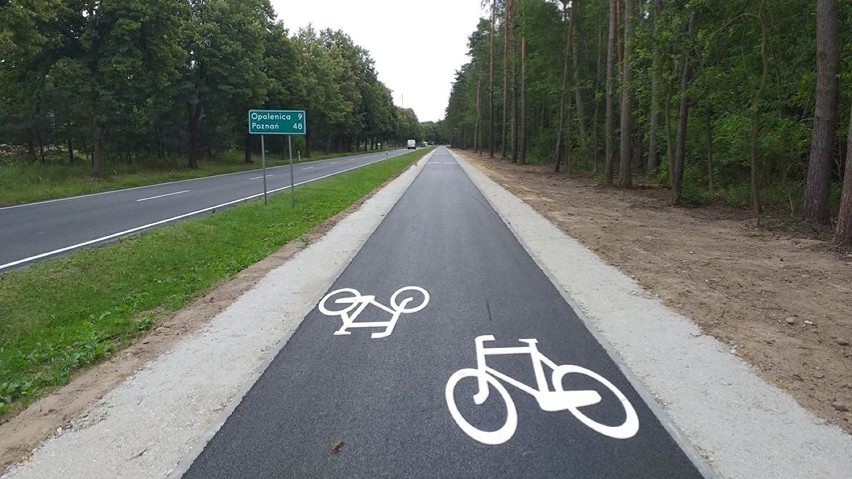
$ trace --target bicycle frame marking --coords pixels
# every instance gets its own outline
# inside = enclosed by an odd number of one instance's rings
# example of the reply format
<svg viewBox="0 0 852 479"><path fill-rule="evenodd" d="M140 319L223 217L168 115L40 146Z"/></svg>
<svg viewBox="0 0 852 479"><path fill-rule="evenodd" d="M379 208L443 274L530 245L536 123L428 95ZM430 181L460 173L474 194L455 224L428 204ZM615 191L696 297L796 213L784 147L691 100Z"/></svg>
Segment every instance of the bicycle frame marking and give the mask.
<svg viewBox="0 0 852 479"><path fill-rule="evenodd" d="M430 295L425 289L414 286L407 286L397 290L391 297L391 306L389 307L378 302L373 295L363 295L353 288L342 288L329 293L320 301L319 308L322 313L328 316L340 316L343 322L342 326L333 335L351 335L350 328L380 328L384 327L384 331L371 333L371 338L375 339L389 337L393 332L397 322L402 314L410 314L420 311L429 303ZM361 314L368 306L374 306L389 314L391 318L387 321L355 322ZM397 298L401 293L409 291L416 292L423 296L423 301L415 306L408 306L415 298L405 298L401 304L397 302ZM338 298L329 305L329 300L338 294L345 294L349 297ZM341 305L349 305L339 310L333 308Z"/></svg>
<svg viewBox="0 0 852 479"><path fill-rule="evenodd" d="M485 341L493 340L493 336L481 336L476 338L477 354L477 370L482 371L482 375L478 380L479 392L474 395L474 400L477 405L481 405L488 399L489 391L485 377L485 373L504 381L533 396L538 402L542 410L549 411L567 410L573 407L581 407L596 404L602 399L596 391L571 391L566 395L558 394L561 392L555 390L551 391L544 373L543 365L547 365L552 370L556 370L558 365L542 354L537 347L537 339L520 339L519 341L529 345L501 348L487 348L483 345ZM501 372L486 365L486 356L517 355L527 355L531 356L537 388L535 389ZM568 399L563 404L559 399Z"/></svg>
<svg viewBox="0 0 852 479"><path fill-rule="evenodd" d="M543 411L553 412L567 410L585 425L599 433L617 439L627 439L637 434L639 426L638 416L629 401L611 382L594 372L576 365L557 365L538 350L537 339L520 339L526 346L498 348L486 348L484 342L496 340L493 335L476 337L477 368L460 369L450 377L445 390L445 396L451 415L461 429L472 438L484 444L495 445L507 442L513 435L517 427L517 411L513 401L502 381L512 385L535 398ZM473 395L473 403L478 406L483 405L490 395L490 384L506 404L507 416L505 424L495 431L484 431L467 422L456 405L455 396L455 387L463 378L473 378L477 380L478 391ZM597 381L611 391L620 402L626 414L623 424L616 426L602 424L585 415L579 408L599 403L602 399L596 390L563 390L562 378L568 374L582 374ZM536 389L486 365L486 357L494 356L515 355L529 355L533 363ZM552 370L552 391L546 377L544 365Z"/></svg>

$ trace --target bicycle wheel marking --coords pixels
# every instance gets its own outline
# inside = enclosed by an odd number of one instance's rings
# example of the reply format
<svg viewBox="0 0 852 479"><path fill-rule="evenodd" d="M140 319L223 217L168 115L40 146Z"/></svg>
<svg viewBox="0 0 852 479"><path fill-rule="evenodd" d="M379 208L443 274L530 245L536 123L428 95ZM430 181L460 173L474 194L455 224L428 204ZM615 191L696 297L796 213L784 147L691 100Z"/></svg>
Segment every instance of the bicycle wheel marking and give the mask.
<svg viewBox="0 0 852 479"><path fill-rule="evenodd" d="M557 365L538 350L538 339L519 339L527 345L502 348L486 347L484 343L495 340L494 336L486 335L475 338L477 367L460 369L451 376L445 388L445 396L451 416L467 435L478 442L489 445L500 445L511 439L517 427L518 417L514 401L501 380L533 396L543 411L567 411L589 428L603 435L616 439L629 439L637 434L639 427L638 416L633 406L621 391L606 378L590 370L574 365ZM471 397L475 406L485 405L492 387L506 406L507 416L505 423L494 431L482 430L471 424L463 415L456 402L455 391L457 385L464 378L476 379L479 391ZM580 374L594 380L615 395L625 413L625 421L619 425L602 424L583 414L581 408L599 403L602 399L599 393L593 390L565 390L561 380L568 374ZM536 380L536 388L530 387L486 365L486 356L529 355L532 361ZM552 389L545 375L545 365L551 370Z"/></svg>
<svg viewBox="0 0 852 479"><path fill-rule="evenodd" d="M320 301L318 309L327 316L339 316L344 323L333 335L351 335L350 328L383 328L383 331L373 332L370 338L375 339L388 337L392 334L397 322L402 314L412 314L418 312L427 306L431 297L426 289L416 286L406 286L395 291L390 299L390 307L377 302L374 295L363 295L357 290L350 288L343 288L330 292ZM391 318L387 321L361 322L355 322L361 314L368 306L373 306L389 314Z"/></svg>

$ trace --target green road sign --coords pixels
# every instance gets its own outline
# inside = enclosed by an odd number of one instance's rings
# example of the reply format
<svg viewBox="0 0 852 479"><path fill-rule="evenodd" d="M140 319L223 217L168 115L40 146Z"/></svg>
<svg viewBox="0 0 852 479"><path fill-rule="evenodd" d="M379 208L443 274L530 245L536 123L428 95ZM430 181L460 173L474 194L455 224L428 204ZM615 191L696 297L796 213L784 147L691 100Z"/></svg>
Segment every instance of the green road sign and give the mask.
<svg viewBox="0 0 852 479"><path fill-rule="evenodd" d="M248 116L249 134L266 135L306 135L306 115L304 110L250 110Z"/></svg>

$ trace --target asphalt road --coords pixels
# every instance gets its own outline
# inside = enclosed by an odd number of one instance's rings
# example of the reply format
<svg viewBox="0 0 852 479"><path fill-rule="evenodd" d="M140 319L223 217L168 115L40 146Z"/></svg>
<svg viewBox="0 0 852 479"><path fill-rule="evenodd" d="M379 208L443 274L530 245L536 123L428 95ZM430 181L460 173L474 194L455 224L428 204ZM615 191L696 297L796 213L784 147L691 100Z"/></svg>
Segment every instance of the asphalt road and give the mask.
<svg viewBox="0 0 852 479"><path fill-rule="evenodd" d="M413 312L400 314L391 335L379 339L393 315L372 304L358 314L355 302L335 302L355 294L343 291L324 303L331 312L353 307L347 314L354 323L379 322L374 327L348 328L349 335L334 333L344 326L342 316L330 316L316 308L310 313L185 474L184 478L557 478L698 478L702 476L606 353L446 150L439 150L331 289L352 288L394 311L391 295L401 288L415 286L429 292L428 304L418 290L399 293L396 303ZM538 339L537 350L556 365L560 384L553 385L550 368L543 365L538 388L529 344L522 339ZM485 347L514 348L484 357L488 368L477 371L476 337L495 336ZM479 377L491 393L480 407L474 404ZM519 381L529 386L526 392L508 381Z"/></svg>
<svg viewBox="0 0 852 479"><path fill-rule="evenodd" d="M57 200L0 208L0 272L45 258L62 254L79 248L101 244L131 234L189 217L210 212L246 200L262 196L263 182L260 169L230 174L167 183ZM406 153L405 149L297 164L294 168L295 185L313 181ZM267 186L269 191L289 190L290 180L289 166L267 168Z"/></svg>

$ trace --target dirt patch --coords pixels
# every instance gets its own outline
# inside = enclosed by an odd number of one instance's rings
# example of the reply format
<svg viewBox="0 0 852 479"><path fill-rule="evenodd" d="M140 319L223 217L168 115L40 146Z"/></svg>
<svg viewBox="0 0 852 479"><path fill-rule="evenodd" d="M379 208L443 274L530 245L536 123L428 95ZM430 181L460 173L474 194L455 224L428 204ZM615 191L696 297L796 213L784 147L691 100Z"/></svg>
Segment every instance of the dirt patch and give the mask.
<svg viewBox="0 0 852 479"><path fill-rule="evenodd" d="M762 378L788 391L803 407L852 434L852 280L852 255L831 253L826 242L762 228L744 212L714 208L684 208L672 206L666 192L650 190L618 190L599 187L593 180L553 174L549 166L521 166L456 150L474 165L611 264L635 278L647 290L659 296L667 306L690 318L706 333L729 345L734 353L755 366Z"/></svg>
<svg viewBox="0 0 852 479"><path fill-rule="evenodd" d="M10 465L25 461L39 443L69 427L71 421L85 411L144 365L168 350L183 337L196 331L229 306L239 297L252 288L270 272L286 262L297 253L322 237L344 218L361 207L361 205L398 175L394 176L347 209L322 223L311 232L289 243L272 255L242 271L234 278L219 286L189 306L177 312L162 316L148 333L107 361L85 371L78 373L70 383L34 403L0 426L0 474L4 473Z"/></svg>

